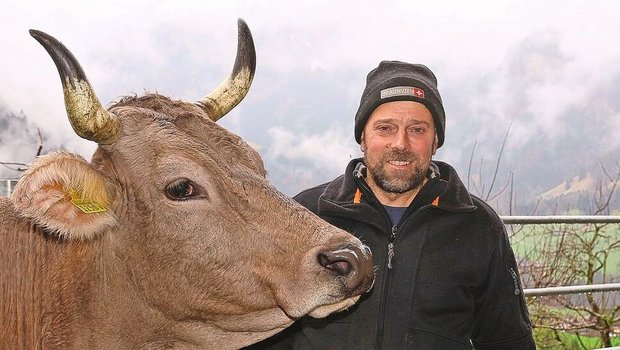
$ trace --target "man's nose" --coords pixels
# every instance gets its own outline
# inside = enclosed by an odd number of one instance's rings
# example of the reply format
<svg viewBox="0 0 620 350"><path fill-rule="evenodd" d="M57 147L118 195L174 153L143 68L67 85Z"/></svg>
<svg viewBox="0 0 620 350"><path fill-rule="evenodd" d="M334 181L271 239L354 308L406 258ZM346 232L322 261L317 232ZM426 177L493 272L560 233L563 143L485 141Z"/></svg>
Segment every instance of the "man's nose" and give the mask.
<svg viewBox="0 0 620 350"><path fill-rule="evenodd" d="M399 150L404 150L408 149L410 145L408 136L406 130L400 130L394 134L392 141L390 145L393 148Z"/></svg>

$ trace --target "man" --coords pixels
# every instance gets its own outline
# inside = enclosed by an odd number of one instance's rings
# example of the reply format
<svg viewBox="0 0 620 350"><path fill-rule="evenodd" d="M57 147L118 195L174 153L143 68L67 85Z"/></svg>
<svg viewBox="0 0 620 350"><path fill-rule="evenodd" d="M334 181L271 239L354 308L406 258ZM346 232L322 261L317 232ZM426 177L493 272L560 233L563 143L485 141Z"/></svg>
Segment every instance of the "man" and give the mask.
<svg viewBox="0 0 620 350"><path fill-rule="evenodd" d="M507 349L524 350L535 349L529 318L514 256L502 223L494 211L481 200L469 194L453 168L444 162L432 161L432 157L444 141L445 115L434 74L426 66L394 61L384 61L368 74L367 82L355 120L355 136L365 158L352 160L343 175L328 183L300 192L295 199L327 221L358 236L371 248L377 269L375 286L351 309L324 319L303 319L283 334L257 346L277 348L287 346L296 349L405 349L427 350L476 349Z"/></svg>

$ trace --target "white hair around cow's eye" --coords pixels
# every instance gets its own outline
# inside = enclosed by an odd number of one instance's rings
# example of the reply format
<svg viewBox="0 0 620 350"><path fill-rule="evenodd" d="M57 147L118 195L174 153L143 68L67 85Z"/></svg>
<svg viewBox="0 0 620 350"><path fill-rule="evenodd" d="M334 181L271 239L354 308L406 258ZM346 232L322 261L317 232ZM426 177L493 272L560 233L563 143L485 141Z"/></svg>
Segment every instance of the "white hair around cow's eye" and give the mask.
<svg viewBox="0 0 620 350"><path fill-rule="evenodd" d="M173 181L169 183L166 187L166 196L170 199L178 201L181 200L185 200L198 197L207 197L203 190L200 187L190 180L186 178L181 178Z"/></svg>

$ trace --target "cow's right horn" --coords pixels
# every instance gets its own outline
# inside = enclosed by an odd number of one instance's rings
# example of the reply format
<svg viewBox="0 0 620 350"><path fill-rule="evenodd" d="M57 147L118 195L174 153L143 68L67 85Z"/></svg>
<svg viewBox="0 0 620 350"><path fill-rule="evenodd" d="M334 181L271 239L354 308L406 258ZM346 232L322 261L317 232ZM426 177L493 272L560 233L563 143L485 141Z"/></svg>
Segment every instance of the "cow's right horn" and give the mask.
<svg viewBox="0 0 620 350"><path fill-rule="evenodd" d="M71 52L61 43L53 37L43 32L35 30L28 31L46 50L52 58L58 70L62 82L67 114L74 130L81 137L102 144L110 144L115 142L120 135L120 122L118 117L106 110L97 98L80 65Z"/></svg>
<svg viewBox="0 0 620 350"><path fill-rule="evenodd" d="M210 119L217 121L233 108L244 98L248 91L254 76L256 64L256 56L255 49L251 33L247 25L244 20L238 19L238 43L236 60L231 75L227 78L212 92L203 98L199 100L197 104L206 111Z"/></svg>

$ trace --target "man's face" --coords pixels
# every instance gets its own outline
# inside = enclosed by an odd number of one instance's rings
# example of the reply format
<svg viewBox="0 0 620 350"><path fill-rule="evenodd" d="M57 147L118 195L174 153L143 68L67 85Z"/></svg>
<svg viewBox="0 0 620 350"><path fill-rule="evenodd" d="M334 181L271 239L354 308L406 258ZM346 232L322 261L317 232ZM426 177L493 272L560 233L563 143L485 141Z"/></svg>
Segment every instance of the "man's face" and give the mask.
<svg viewBox="0 0 620 350"><path fill-rule="evenodd" d="M360 147L363 152L369 175L367 180L373 191L377 189L389 194L404 193L413 190L417 191L425 182L431 159L436 150L437 141L435 127L431 113L423 104L411 101L396 101L383 104L376 108L370 116L362 134Z"/></svg>

